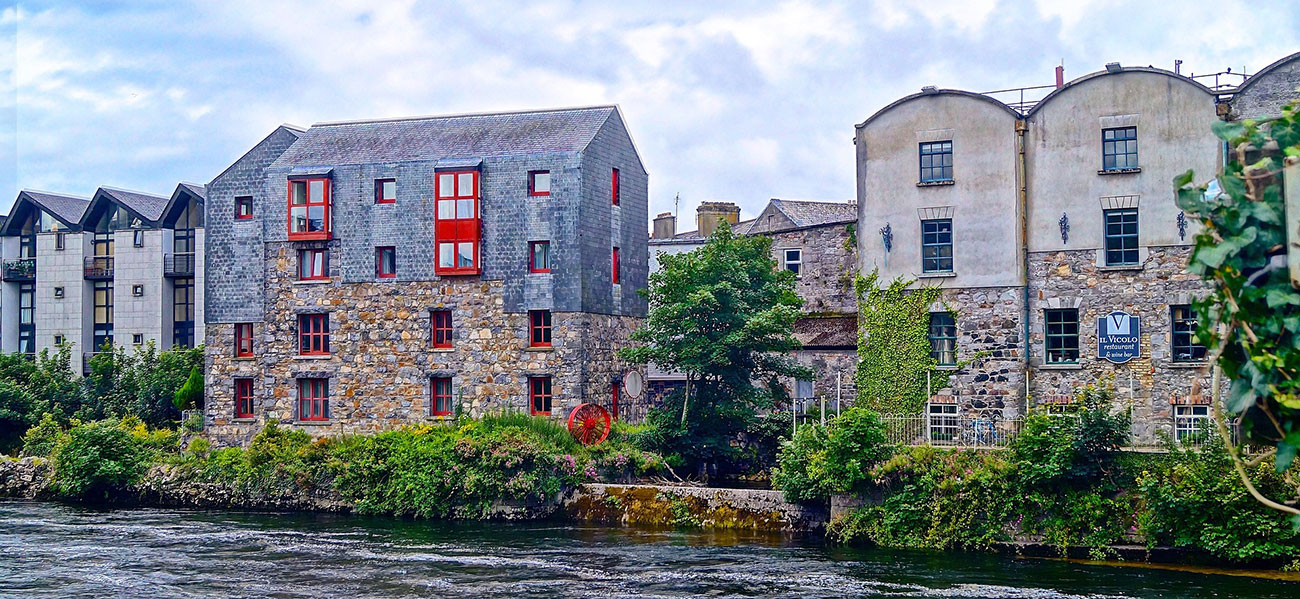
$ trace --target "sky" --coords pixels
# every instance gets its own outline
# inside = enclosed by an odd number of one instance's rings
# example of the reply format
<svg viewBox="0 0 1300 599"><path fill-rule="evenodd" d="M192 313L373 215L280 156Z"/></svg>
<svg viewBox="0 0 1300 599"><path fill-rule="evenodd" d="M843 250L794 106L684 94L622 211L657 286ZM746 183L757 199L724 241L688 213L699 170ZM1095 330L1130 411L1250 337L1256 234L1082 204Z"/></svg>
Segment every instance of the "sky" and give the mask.
<svg viewBox="0 0 1300 599"><path fill-rule="evenodd" d="M6 212L21 188L90 196L100 184L169 195L179 180L205 184L281 123L305 126L318 122L404 116L619 104L650 175L650 215L677 209L688 223L700 201L732 201L751 217L771 198L850 201L855 193L853 127L892 101L928 85L979 91L1052 84L1054 68L1063 62L1067 80L1102 69L1106 62L1167 68L1181 58L1184 73L1253 72L1300 49L1300 2L1054 0L1000 1L996 0L713 2L662 0L650 2L493 1L444 2L320 0L312 2L254 1L0 2L0 212Z"/></svg>

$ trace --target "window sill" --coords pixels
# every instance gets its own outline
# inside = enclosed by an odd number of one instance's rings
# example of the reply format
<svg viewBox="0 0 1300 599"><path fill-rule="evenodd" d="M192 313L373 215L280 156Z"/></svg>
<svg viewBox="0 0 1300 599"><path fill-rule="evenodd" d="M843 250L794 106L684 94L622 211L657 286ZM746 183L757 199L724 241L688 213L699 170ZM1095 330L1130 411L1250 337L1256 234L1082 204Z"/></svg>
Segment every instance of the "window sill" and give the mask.
<svg viewBox="0 0 1300 599"><path fill-rule="evenodd" d="M524 351L529 352L552 352L556 349L552 346L540 347L531 346L524 348Z"/></svg>
<svg viewBox="0 0 1300 599"><path fill-rule="evenodd" d="M1072 370L1081 370L1084 366L1080 363L1072 363L1068 364L1040 364L1037 368L1041 370L1061 370L1065 371Z"/></svg>
<svg viewBox="0 0 1300 599"><path fill-rule="evenodd" d="M1102 272L1114 272L1137 271L1141 271L1145 269L1144 264L1135 264L1131 265L1119 265L1101 266L1103 265L1096 266L1097 271Z"/></svg>
<svg viewBox="0 0 1300 599"><path fill-rule="evenodd" d="M1168 367L1174 369L1203 369L1211 364L1207 361L1201 361L1197 362L1189 361L1178 362L1172 361L1168 363Z"/></svg>
<svg viewBox="0 0 1300 599"><path fill-rule="evenodd" d="M451 414L447 414L445 415L436 415L426 416L426 421L445 422L453 421L457 418Z"/></svg>
<svg viewBox="0 0 1300 599"><path fill-rule="evenodd" d="M955 180L949 179L950 180L927 181L923 181L916 183L916 187L938 187L955 185Z"/></svg>
<svg viewBox="0 0 1300 599"><path fill-rule="evenodd" d="M294 285L311 285L328 284L332 282L331 277L326 279L318 279L300 280L296 280L291 283Z"/></svg>
<svg viewBox="0 0 1300 599"><path fill-rule="evenodd" d="M934 278L951 278L957 276L956 272L931 272L927 273L922 273L917 275L917 279Z"/></svg>
<svg viewBox="0 0 1300 599"><path fill-rule="evenodd" d="M960 370L957 365L938 365L934 367L934 370L939 371L947 371L951 372Z"/></svg>
<svg viewBox="0 0 1300 599"><path fill-rule="evenodd" d="M1097 174L1102 176L1111 175L1136 174L1141 172L1141 167L1134 167L1136 168L1113 169L1103 169L1098 171Z"/></svg>
<svg viewBox="0 0 1300 599"><path fill-rule="evenodd" d="M240 424L255 423L257 418L252 417L236 417L229 422L236 424Z"/></svg>
<svg viewBox="0 0 1300 599"><path fill-rule="evenodd" d="M231 358L231 361L238 362L253 362L258 359L254 356L236 356Z"/></svg>
<svg viewBox="0 0 1300 599"><path fill-rule="evenodd" d="M437 353L453 353L456 349L452 347L434 347L429 349L430 352Z"/></svg>
<svg viewBox="0 0 1300 599"><path fill-rule="evenodd" d="M327 419L323 421L293 421L292 425L303 426L329 426L333 423Z"/></svg>
<svg viewBox="0 0 1300 599"><path fill-rule="evenodd" d="M332 358L332 355L294 355L293 358L299 360L327 360Z"/></svg>

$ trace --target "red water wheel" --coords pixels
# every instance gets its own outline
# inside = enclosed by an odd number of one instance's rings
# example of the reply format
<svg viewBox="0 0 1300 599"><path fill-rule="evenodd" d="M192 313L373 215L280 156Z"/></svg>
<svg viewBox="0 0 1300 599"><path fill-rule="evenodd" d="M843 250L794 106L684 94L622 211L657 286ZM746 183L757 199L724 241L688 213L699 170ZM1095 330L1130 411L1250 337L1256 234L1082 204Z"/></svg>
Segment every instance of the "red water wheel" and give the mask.
<svg viewBox="0 0 1300 599"><path fill-rule="evenodd" d="M604 441L610 433L612 420L609 411L597 404L585 403L576 407L571 413L568 419L568 430L579 443L589 446L598 444Z"/></svg>

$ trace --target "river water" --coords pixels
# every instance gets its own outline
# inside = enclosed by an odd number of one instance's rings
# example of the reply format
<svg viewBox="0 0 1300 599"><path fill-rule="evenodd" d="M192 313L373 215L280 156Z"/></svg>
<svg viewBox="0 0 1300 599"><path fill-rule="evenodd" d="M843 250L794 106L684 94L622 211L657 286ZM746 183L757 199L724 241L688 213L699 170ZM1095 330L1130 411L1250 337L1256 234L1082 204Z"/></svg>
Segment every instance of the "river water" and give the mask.
<svg viewBox="0 0 1300 599"><path fill-rule="evenodd" d="M1012 558L978 554L831 549L814 541L784 537L618 529L553 523L504 524L417 522L387 518L152 509L100 510L51 503L0 501L0 598L87 597L138 598L178 597L371 598L442 597L509 598L797 597L976 598L1234 597L1300 597L1300 583L1230 575Z"/></svg>

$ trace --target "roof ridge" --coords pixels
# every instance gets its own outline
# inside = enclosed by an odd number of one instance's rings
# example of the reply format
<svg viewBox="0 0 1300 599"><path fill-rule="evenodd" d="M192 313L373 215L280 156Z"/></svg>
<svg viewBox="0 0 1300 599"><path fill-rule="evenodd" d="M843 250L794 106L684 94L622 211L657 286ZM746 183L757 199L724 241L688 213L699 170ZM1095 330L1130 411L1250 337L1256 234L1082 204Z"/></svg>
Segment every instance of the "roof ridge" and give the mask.
<svg viewBox="0 0 1300 599"><path fill-rule="evenodd" d="M494 111L465 113L441 115L429 115L367 119L344 121L330 121L314 123L311 128L325 127L412 121L463 118L485 116L498 116L586 111L600 109L617 109L616 103L606 105L597 105L573 107L538 109L525 109L509 111Z"/></svg>
<svg viewBox="0 0 1300 599"><path fill-rule="evenodd" d="M84 201L88 202L92 199L87 197L70 195L58 192L54 192L42 190L26 188L20 189L20 193L33 193L59 197Z"/></svg>
<svg viewBox="0 0 1300 599"><path fill-rule="evenodd" d="M147 192L105 185L101 185L100 189L130 193L164 199L168 199L170 196L163 196Z"/></svg>

